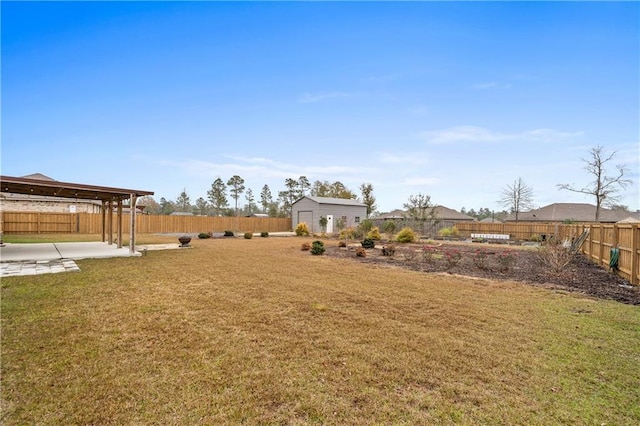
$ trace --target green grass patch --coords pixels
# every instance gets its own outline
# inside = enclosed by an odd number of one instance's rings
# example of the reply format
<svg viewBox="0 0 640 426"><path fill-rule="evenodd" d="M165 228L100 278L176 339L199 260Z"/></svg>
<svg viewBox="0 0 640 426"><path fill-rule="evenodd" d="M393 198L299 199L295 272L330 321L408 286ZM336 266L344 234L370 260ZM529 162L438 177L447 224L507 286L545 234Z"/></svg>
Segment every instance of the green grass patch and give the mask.
<svg viewBox="0 0 640 426"><path fill-rule="evenodd" d="M394 268L378 268L349 260L335 259L300 251L297 238L192 240L193 250L151 251L144 257L77 261L82 272L4 278L1 283L2 424L353 424L640 424L640 311L638 307L535 288L522 284L418 273Z"/></svg>

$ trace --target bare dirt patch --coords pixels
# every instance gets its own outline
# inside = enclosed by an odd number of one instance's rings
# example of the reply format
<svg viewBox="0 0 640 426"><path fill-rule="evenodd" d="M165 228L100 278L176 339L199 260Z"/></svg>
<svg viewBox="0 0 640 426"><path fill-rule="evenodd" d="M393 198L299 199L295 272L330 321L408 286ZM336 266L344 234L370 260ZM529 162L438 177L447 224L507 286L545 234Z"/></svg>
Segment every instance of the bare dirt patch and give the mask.
<svg viewBox="0 0 640 426"><path fill-rule="evenodd" d="M615 300L627 304L640 305L640 287L630 285L628 281L591 262L584 255L575 255L567 266L558 273L553 272L542 260L537 249L516 247L515 246L466 243L404 244L393 244L395 251L394 256L383 256L382 249L384 244L380 243L373 249L366 249L366 257L357 257L355 251L361 244L349 244L347 248L337 246L337 241L335 245L327 244L326 255L331 257L350 258L355 261L393 267L398 267L428 273L445 273L497 280L511 280L551 289L575 292L598 298Z"/></svg>

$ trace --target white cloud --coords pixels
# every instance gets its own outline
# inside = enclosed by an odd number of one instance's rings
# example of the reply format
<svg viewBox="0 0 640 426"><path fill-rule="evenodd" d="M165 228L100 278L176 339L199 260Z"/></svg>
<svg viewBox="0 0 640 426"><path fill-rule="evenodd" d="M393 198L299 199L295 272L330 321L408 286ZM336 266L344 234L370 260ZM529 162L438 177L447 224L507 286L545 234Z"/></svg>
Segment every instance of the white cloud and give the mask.
<svg viewBox="0 0 640 426"><path fill-rule="evenodd" d="M327 92L325 93L305 93L300 97L299 102L302 103L315 103L331 99L351 97L352 95L351 93L343 92Z"/></svg>
<svg viewBox="0 0 640 426"><path fill-rule="evenodd" d="M468 126L455 126L440 130L422 132L419 135L420 138L431 144L448 144L462 142L469 142L473 143L486 142L517 141L536 141L547 142L563 140L570 138L574 138L583 135L582 131L572 132L562 132L551 129L544 128L525 131L517 133L504 133L492 131L486 128L466 125Z"/></svg>

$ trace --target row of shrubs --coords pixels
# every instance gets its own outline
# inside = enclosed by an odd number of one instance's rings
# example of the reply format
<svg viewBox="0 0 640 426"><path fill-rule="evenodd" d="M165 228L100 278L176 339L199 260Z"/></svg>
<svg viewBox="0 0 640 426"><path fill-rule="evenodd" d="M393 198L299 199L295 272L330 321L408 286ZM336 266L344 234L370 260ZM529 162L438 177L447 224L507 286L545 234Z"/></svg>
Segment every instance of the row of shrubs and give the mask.
<svg viewBox="0 0 640 426"><path fill-rule="evenodd" d="M204 232L198 234L198 238L203 239L207 239L212 237L212 233L204 233ZM227 231L224 231L223 237L234 237L235 235L236 234L232 231ZM253 237L253 233L249 232L247 232L243 234L245 239L250 239ZM265 238L269 237L269 233L265 231L264 231L260 233L260 237Z"/></svg>
<svg viewBox="0 0 640 426"><path fill-rule="evenodd" d="M348 227L339 231L339 238L345 240L349 239L353 240L361 238L378 241L382 239L382 235L379 228L370 221L366 219L359 227ZM392 232L388 232L395 230L395 224L394 227L385 226L385 232L390 234L390 238L397 242L406 243L415 242L419 240L419 236L412 228L408 227L403 228L395 235L391 237ZM439 231L439 235L444 238L454 238L459 236L459 230L454 226L448 228L444 228ZM307 224L304 222L299 222L295 229L296 236L308 236L311 234Z"/></svg>

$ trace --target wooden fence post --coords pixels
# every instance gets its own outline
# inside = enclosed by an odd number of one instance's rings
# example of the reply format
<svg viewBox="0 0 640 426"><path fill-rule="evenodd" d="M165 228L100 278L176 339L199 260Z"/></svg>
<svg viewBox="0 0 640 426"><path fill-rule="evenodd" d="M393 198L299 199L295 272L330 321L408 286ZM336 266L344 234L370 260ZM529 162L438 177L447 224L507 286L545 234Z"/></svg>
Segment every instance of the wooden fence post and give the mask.
<svg viewBox="0 0 640 426"><path fill-rule="evenodd" d="M632 285L636 285L639 283L638 276L640 273L639 268L639 264L638 257L639 259L638 246L638 224L632 224L632 230L631 257L631 263L630 272L631 274L630 281Z"/></svg>
<svg viewBox="0 0 640 426"><path fill-rule="evenodd" d="M604 253L604 226L601 222L600 227L600 231L598 253L598 263L599 265L603 265Z"/></svg>
<svg viewBox="0 0 640 426"><path fill-rule="evenodd" d="M588 255L590 260L593 261L592 257L593 233L593 225L591 224L589 224L589 251Z"/></svg>

